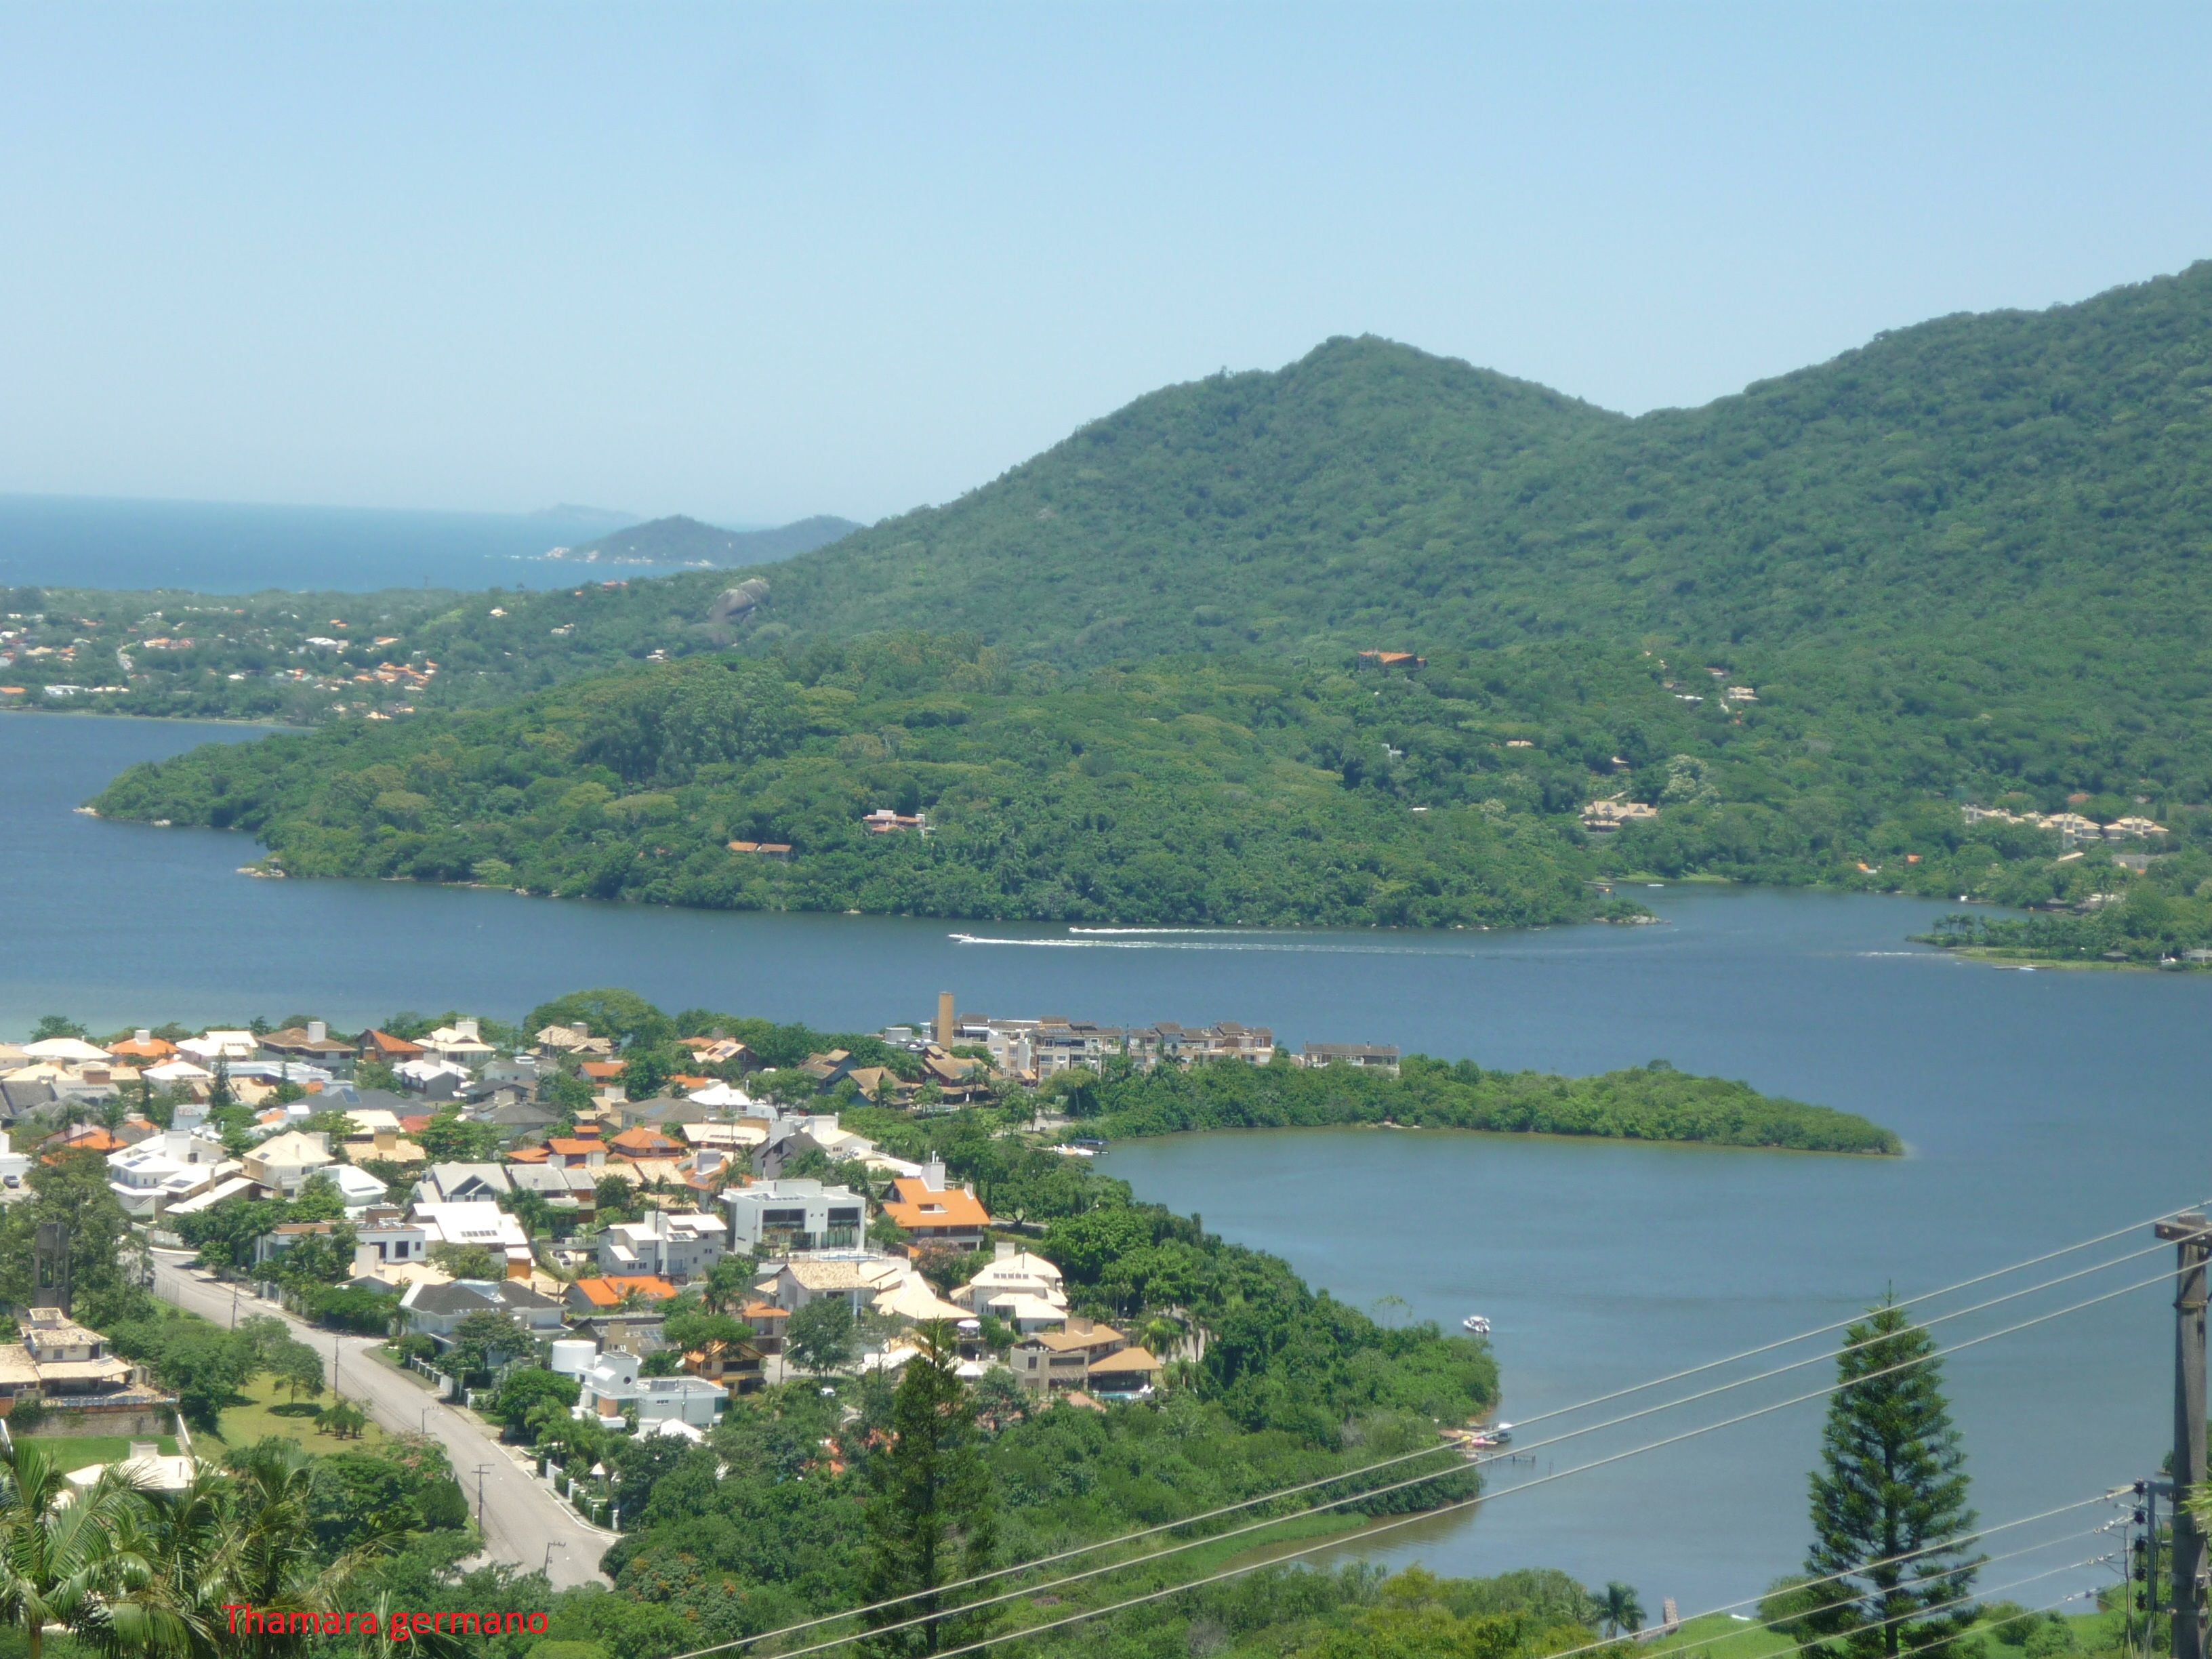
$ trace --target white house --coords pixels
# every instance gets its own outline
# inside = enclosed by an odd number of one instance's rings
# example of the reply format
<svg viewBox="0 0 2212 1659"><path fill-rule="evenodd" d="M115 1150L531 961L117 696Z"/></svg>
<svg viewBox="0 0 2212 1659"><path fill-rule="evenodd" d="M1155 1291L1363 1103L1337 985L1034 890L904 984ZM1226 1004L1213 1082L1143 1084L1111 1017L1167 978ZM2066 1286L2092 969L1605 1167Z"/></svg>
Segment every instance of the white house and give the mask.
<svg viewBox="0 0 2212 1659"><path fill-rule="evenodd" d="M349 1218L356 1218L368 1207L386 1203L389 1196L386 1184L367 1170L348 1164L333 1164L320 1172L336 1186L346 1206Z"/></svg>
<svg viewBox="0 0 2212 1659"><path fill-rule="evenodd" d="M711 1215L652 1210L641 1221L611 1224L599 1237L597 1259L603 1272L611 1275L657 1275L678 1283L708 1273L724 1254L727 1231L724 1223Z"/></svg>
<svg viewBox="0 0 2212 1659"><path fill-rule="evenodd" d="M950 1300L980 1315L987 1312L1000 1319L1024 1336L1064 1324L1069 1311L1062 1273L1054 1263L1002 1241L998 1244L996 1258L968 1283L952 1291Z"/></svg>
<svg viewBox="0 0 2212 1659"><path fill-rule="evenodd" d="M580 1398L572 1414L580 1419L593 1416L604 1424L621 1419L626 1407L635 1407L641 1433L667 1421L681 1422L702 1430L712 1425L728 1402L728 1395L720 1384L696 1376L641 1377L637 1357L620 1350L609 1350L580 1374Z"/></svg>
<svg viewBox="0 0 2212 1659"><path fill-rule="evenodd" d="M380 1266L418 1263L427 1260L429 1238L428 1230L389 1209L366 1214L356 1222L356 1273L367 1273Z"/></svg>
<svg viewBox="0 0 2212 1659"><path fill-rule="evenodd" d="M725 1191L722 1200L731 1212L730 1249L760 1256L828 1249L852 1249L861 1244L866 1224L866 1200L848 1188L805 1178L766 1182Z"/></svg>
<svg viewBox="0 0 2212 1659"><path fill-rule="evenodd" d="M452 1025L439 1027L420 1040L420 1045L431 1054L460 1064L464 1068L491 1059L498 1051L480 1037L478 1020L474 1018L458 1020Z"/></svg>
<svg viewBox="0 0 2212 1659"><path fill-rule="evenodd" d="M188 1130L170 1129L107 1156L109 1185L126 1213L139 1220L158 1217L176 1202L196 1196L225 1176L236 1174L240 1167L218 1140Z"/></svg>
<svg viewBox="0 0 2212 1659"><path fill-rule="evenodd" d="M10 1184L18 1184L27 1172L29 1159L27 1155L15 1152L10 1146L8 1134L4 1130L0 1130L0 1180Z"/></svg>
<svg viewBox="0 0 2212 1659"><path fill-rule="evenodd" d="M425 1230L429 1245L480 1246L504 1257L509 1278L527 1278L533 1261L527 1235L517 1218L489 1200L452 1203L419 1202L413 1208L412 1218Z"/></svg>
<svg viewBox="0 0 2212 1659"><path fill-rule="evenodd" d="M259 1052L259 1040L249 1030L210 1030L199 1036L184 1039L175 1044L180 1053L210 1066L218 1061L243 1061L251 1060Z"/></svg>

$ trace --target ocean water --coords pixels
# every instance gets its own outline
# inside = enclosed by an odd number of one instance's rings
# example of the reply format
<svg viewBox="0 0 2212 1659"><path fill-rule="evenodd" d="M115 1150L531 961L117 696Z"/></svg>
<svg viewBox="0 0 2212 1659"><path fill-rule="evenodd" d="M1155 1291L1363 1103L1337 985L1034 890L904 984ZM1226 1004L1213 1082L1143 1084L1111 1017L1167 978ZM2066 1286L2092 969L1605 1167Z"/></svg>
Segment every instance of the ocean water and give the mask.
<svg viewBox="0 0 2212 1659"><path fill-rule="evenodd" d="M657 566L598 567L545 560L549 549L587 541L613 527L605 519L562 514L498 514L0 494L0 586L59 586L138 590L162 587L234 593L278 588L304 591L370 591L390 587L556 587L574 583L584 571L634 577L668 573Z"/></svg>

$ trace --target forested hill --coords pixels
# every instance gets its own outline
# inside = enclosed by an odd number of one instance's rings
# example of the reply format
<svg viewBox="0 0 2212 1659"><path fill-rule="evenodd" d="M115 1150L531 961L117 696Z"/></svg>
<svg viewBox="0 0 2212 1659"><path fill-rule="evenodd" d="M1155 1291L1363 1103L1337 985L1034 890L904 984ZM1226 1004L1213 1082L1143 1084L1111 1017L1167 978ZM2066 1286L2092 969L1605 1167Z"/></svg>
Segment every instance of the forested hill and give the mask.
<svg viewBox="0 0 2212 1659"><path fill-rule="evenodd" d="M1977 653L2005 672L2067 664L2201 635L2212 601L2200 573L2212 550L2212 262L2068 307L1948 318L1881 335L1862 349L1699 408L1623 419L1525 384L1374 338L1333 340L1281 372L1227 374L1151 393L948 506L899 516L777 571L767 624L836 635L923 622L1078 661L1127 659L1182 650L1323 641L1334 647L1477 645L1560 632L1771 652L1815 644L1886 651L1976 634Z"/></svg>
<svg viewBox="0 0 2212 1659"><path fill-rule="evenodd" d="M569 550L573 556L662 564L706 562L719 566L749 565L773 562L828 546L860 527L851 520L820 514L772 529L732 531L679 514L621 528Z"/></svg>

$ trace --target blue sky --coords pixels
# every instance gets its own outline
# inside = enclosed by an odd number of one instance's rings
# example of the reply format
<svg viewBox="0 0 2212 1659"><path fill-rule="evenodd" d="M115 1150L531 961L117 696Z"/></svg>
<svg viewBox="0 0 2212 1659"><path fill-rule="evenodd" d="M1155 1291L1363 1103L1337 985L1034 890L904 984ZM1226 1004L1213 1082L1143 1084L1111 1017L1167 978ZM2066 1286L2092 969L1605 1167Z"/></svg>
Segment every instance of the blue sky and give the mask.
<svg viewBox="0 0 2212 1659"><path fill-rule="evenodd" d="M524 510L562 500L763 523L823 510L867 519L962 493L1139 392L1224 368L1279 367L1331 334L1374 331L1629 410L1702 401L1935 313L2068 301L2212 255L2212 8L1979 5L594 7L531 5L0 6L0 490Z"/></svg>

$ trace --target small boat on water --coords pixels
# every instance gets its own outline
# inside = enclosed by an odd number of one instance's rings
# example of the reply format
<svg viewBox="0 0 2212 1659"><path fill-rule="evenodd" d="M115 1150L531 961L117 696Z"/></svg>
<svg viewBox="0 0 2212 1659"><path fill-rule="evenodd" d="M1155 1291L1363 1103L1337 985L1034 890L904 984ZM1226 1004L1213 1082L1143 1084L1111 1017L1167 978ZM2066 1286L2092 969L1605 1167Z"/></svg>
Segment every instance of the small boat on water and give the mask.
<svg viewBox="0 0 2212 1659"><path fill-rule="evenodd" d="M1487 1317L1478 1314L1470 1314L1462 1322L1462 1328L1470 1334L1488 1336L1492 1331L1491 1322Z"/></svg>

